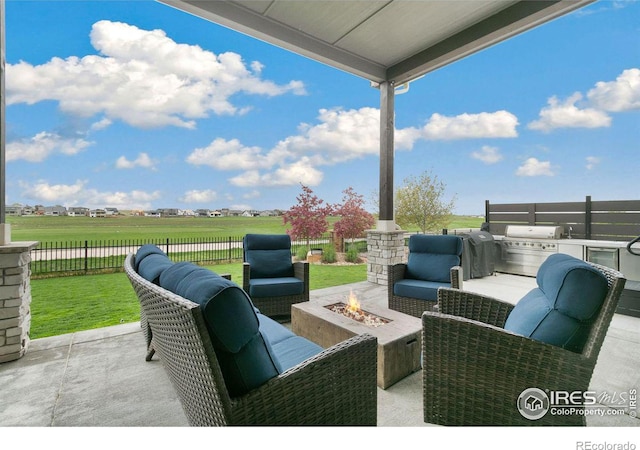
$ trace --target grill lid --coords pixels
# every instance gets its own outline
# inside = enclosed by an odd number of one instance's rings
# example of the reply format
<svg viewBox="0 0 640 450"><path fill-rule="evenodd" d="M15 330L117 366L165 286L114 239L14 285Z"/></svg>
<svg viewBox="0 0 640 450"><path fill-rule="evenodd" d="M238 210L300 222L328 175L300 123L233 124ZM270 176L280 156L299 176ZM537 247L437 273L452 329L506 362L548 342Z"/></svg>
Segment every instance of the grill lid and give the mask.
<svg viewBox="0 0 640 450"><path fill-rule="evenodd" d="M505 229L505 237L518 238L545 239L560 239L563 229L561 226L538 226L516 225L507 225Z"/></svg>

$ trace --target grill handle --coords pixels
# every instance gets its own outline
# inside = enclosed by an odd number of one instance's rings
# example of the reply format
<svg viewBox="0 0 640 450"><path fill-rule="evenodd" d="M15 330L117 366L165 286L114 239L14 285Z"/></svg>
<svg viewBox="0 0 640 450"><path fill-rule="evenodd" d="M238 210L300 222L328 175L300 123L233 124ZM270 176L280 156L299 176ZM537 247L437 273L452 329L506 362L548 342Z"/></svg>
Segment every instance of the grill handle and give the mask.
<svg viewBox="0 0 640 450"><path fill-rule="evenodd" d="M627 247L627 251L632 254L638 256L640 256L640 252L635 251L637 250L632 249L632 245L635 243L640 242L640 236L638 236L630 242L628 243Z"/></svg>

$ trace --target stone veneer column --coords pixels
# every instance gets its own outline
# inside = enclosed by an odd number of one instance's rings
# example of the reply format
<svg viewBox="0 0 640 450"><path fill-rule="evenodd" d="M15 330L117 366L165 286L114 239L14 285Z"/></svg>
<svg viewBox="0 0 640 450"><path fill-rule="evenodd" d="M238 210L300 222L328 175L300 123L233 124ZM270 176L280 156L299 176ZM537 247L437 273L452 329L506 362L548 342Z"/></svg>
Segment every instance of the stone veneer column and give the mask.
<svg viewBox="0 0 640 450"><path fill-rule="evenodd" d="M0 363L18 359L24 355L29 345L29 337L31 318L30 307L31 299L30 276L30 251L36 246L38 242L15 242L0 246Z"/></svg>
<svg viewBox="0 0 640 450"><path fill-rule="evenodd" d="M405 257L404 230L394 231L367 230L367 248L368 252L367 261L367 281L386 286L388 282L387 266L403 262Z"/></svg>

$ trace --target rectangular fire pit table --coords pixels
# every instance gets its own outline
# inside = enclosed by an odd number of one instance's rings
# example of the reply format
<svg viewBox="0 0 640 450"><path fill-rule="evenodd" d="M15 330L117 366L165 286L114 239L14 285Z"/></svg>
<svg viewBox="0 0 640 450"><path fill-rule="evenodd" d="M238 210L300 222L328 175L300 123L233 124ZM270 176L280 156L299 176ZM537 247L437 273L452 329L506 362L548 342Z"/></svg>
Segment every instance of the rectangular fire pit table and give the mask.
<svg viewBox="0 0 640 450"><path fill-rule="evenodd" d="M421 323L420 319L391 310L374 306L362 305L363 310L388 320L386 324L376 327L365 325L355 320L326 308L326 306L338 303L334 300L323 302L314 301L292 304L291 315L292 331L326 348L356 335L368 333L376 337L378 342L377 361L377 384L380 388L385 389L412 373L420 369Z"/></svg>

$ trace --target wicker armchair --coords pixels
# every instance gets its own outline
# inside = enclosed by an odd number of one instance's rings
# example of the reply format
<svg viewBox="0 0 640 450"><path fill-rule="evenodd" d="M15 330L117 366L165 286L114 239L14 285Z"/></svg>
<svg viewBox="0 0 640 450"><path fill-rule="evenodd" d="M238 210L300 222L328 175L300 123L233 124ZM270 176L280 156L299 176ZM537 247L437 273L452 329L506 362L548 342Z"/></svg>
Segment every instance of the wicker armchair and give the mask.
<svg viewBox="0 0 640 450"><path fill-rule="evenodd" d="M388 308L419 318L424 311L434 311L437 304L437 291L439 287L462 288L463 277L461 263L461 257L463 242L461 237L449 235L412 235L409 239L409 253L408 262L388 266Z"/></svg>
<svg viewBox="0 0 640 450"><path fill-rule="evenodd" d="M599 352L625 283L622 274L609 268L590 264L606 276L608 287L604 301L592 323L581 352L576 352L528 338L502 329L515 305L480 295L453 289L439 289L439 311L423 313L423 386L424 422L446 425L585 425L585 414L555 415L548 413L537 420L531 420L518 413L517 402L524 389L535 388L551 391L587 391Z"/></svg>
<svg viewBox="0 0 640 450"><path fill-rule="evenodd" d="M164 366L177 392L189 423L193 426L255 425L377 425L377 400L376 371L377 339L369 334L357 336L331 347L293 367L240 397L230 397L199 305L170 292L142 278L133 268L133 255L129 254L125 261L124 268L138 297L152 336L152 344Z"/></svg>
<svg viewBox="0 0 640 450"><path fill-rule="evenodd" d="M309 301L309 262L291 262L291 240L289 235L247 234L243 239L243 288L250 296L255 306L265 315L276 318L287 318L291 316L291 304Z"/></svg>

